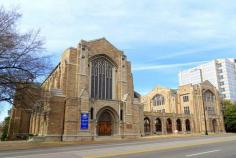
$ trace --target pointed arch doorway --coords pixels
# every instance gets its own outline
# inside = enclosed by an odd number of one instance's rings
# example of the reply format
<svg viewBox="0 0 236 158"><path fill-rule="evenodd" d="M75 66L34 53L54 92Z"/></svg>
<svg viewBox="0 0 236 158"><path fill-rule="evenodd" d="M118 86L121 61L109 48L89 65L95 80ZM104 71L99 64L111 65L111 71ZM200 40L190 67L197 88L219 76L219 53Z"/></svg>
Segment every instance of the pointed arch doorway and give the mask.
<svg viewBox="0 0 236 158"><path fill-rule="evenodd" d="M167 133L169 134L173 133L172 128L172 122L170 118L168 118L166 122Z"/></svg>
<svg viewBox="0 0 236 158"><path fill-rule="evenodd" d="M117 117L115 113L112 109L108 108L104 108L106 109L103 109L98 112L97 121L97 135L100 136L111 136L116 133Z"/></svg>
<svg viewBox="0 0 236 158"><path fill-rule="evenodd" d="M217 132L217 123L216 119L213 119L212 122L212 132L215 133Z"/></svg>
<svg viewBox="0 0 236 158"><path fill-rule="evenodd" d="M101 115L98 120L98 135L101 136L111 136L112 132L112 118L110 114L106 111L104 111Z"/></svg>

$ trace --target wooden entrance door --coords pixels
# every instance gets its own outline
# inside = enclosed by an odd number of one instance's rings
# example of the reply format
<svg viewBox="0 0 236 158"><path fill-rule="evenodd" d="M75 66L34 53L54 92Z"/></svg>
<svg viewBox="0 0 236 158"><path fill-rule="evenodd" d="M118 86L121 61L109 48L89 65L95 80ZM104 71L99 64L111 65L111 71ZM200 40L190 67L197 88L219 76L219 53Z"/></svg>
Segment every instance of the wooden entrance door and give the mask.
<svg viewBox="0 0 236 158"><path fill-rule="evenodd" d="M97 129L98 135L101 136L111 136L112 134L112 118L111 114L107 111L104 111L100 116L98 120Z"/></svg>
<svg viewBox="0 0 236 158"><path fill-rule="evenodd" d="M101 136L110 136L112 133L111 122L105 121L101 121L103 122L99 122L98 127L98 135Z"/></svg>

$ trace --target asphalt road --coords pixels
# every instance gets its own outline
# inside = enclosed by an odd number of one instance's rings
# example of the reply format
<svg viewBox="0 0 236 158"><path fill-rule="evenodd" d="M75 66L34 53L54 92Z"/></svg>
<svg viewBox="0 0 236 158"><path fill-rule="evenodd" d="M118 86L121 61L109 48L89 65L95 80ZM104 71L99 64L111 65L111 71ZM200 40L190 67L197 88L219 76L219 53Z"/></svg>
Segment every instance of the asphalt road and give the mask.
<svg viewBox="0 0 236 158"><path fill-rule="evenodd" d="M196 137L174 138L155 140L151 140L149 139L140 141L124 142L104 144L90 145L78 145L62 147L42 149L34 149L22 150L8 151L0 152L0 158L83 158L81 157L90 158L101 158L105 157L124 158L236 158L236 135L229 135L227 136L200 136Z"/></svg>
<svg viewBox="0 0 236 158"><path fill-rule="evenodd" d="M127 155L119 156L115 156L112 158L236 158L236 141L228 141L230 142L217 143L205 145L190 147L178 148L170 150L157 151L147 152L136 154Z"/></svg>

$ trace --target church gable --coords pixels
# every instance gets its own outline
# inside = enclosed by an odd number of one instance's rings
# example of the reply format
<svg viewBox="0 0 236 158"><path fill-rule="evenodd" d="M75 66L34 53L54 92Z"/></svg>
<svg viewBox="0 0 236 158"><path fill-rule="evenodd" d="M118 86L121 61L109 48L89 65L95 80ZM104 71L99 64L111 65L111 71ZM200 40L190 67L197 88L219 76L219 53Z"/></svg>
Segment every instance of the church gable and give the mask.
<svg viewBox="0 0 236 158"><path fill-rule="evenodd" d="M95 55L102 54L100 55L104 54L108 56L112 59L116 59L116 60L122 56L123 56L123 55L122 51L119 50L115 47L108 41L104 38L99 39L90 41L86 41L82 40L81 43L83 45L87 48L89 52L89 56L91 57Z"/></svg>
<svg viewBox="0 0 236 158"><path fill-rule="evenodd" d="M213 85L210 81L206 80L200 84L202 85L213 86Z"/></svg>
<svg viewBox="0 0 236 158"><path fill-rule="evenodd" d="M119 50L107 40L104 38L100 38L100 39L88 41L86 41L86 43L90 50L91 51L107 51L122 52ZM84 42L85 42L85 41L81 41Z"/></svg>
<svg viewBox="0 0 236 158"><path fill-rule="evenodd" d="M214 91L216 87L209 81L207 80L205 81L200 84L202 87L202 88L209 89L212 91Z"/></svg>

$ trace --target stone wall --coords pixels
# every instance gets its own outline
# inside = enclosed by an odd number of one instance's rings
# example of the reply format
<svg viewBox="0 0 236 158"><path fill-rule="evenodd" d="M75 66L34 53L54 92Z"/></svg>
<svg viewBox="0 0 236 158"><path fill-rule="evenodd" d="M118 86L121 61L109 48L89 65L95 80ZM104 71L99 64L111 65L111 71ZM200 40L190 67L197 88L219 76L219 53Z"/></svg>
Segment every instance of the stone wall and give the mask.
<svg viewBox="0 0 236 158"><path fill-rule="evenodd" d="M11 116L9 128L8 136L10 140L15 139L19 139L23 138L29 133L30 119L30 115L31 115L30 111L25 110L21 108L17 108L13 107L11 111Z"/></svg>

